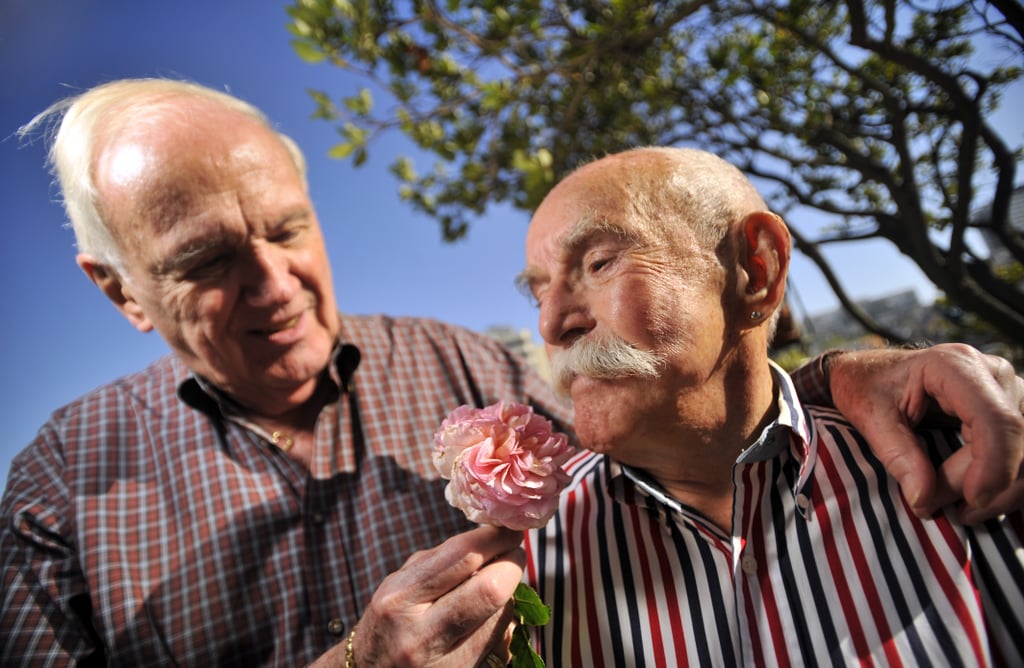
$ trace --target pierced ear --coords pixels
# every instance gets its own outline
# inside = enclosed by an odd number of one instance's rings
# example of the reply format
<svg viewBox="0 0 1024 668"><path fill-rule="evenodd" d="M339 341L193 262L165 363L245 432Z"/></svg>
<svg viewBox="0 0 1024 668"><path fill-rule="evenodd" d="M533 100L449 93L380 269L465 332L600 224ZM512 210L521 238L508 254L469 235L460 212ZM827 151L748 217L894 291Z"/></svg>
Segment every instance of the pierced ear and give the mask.
<svg viewBox="0 0 1024 668"><path fill-rule="evenodd" d="M101 290L122 314L135 328L144 333L153 330L154 326L138 303L132 296L130 291L117 271L111 267L101 263L92 255L85 253L79 253L76 257L76 262L89 279Z"/></svg>
<svg viewBox="0 0 1024 668"><path fill-rule="evenodd" d="M745 310L751 313L756 312L767 315L780 306L783 298L790 256L790 234L781 217L773 213L765 211L750 214L741 223L745 243L739 252L741 301Z"/></svg>

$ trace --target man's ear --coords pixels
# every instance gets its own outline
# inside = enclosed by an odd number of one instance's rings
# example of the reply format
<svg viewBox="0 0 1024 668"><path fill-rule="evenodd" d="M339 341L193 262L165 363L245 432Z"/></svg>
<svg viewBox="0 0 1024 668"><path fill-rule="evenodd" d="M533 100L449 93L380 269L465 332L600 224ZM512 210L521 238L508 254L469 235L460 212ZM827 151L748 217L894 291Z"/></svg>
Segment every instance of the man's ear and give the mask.
<svg viewBox="0 0 1024 668"><path fill-rule="evenodd" d="M117 308L132 325L141 332L148 332L153 330L153 324L145 314L142 308L132 296L130 291L117 271L107 265L98 262L94 256L86 253L79 253L76 257L77 264L91 281L112 301Z"/></svg>
<svg viewBox="0 0 1024 668"><path fill-rule="evenodd" d="M773 213L764 211L750 214L741 223L742 238L738 254L740 302L750 314L762 314L765 318L782 304L790 257L790 233L781 217ZM750 319L756 322L760 317Z"/></svg>

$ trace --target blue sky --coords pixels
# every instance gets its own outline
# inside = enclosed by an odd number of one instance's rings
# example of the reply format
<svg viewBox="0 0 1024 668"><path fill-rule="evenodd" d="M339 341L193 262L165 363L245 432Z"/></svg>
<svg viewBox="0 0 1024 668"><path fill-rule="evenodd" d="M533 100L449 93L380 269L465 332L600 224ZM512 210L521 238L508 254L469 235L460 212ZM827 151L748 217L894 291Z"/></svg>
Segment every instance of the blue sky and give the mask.
<svg viewBox="0 0 1024 668"><path fill-rule="evenodd" d="M0 264L8 274L0 283L5 325L0 332L0 374L4 389L0 406L0 481L5 480L11 458L30 441L52 410L99 384L140 368L167 350L155 334L143 335L130 327L74 264L73 238L46 170L42 142L22 143L12 134L52 101L100 82L127 76L175 76L226 89L262 108L280 129L296 139L309 158L311 190L327 240L341 311L431 316L479 330L495 324L534 329L536 312L511 284L522 263L522 242L528 219L522 211L494 210L475 224L465 242L444 244L435 221L416 215L397 199L395 181L386 169L393 157L409 148L397 135L373 146L369 163L358 169L325 157L336 136L328 124L310 119L312 106L305 89L324 88L336 96L356 91L360 82L332 67L303 63L290 48L285 2L241 0L0 0L0 175L2 179ZM916 269L883 244L869 244L830 255L855 296L874 296L913 286L924 300L935 294ZM798 256L791 271L803 305L812 313L833 308L837 304L814 266ZM1008 139L1019 145L1024 137L1024 126L1010 114ZM1024 98L1018 94L1005 107L1019 111Z"/></svg>

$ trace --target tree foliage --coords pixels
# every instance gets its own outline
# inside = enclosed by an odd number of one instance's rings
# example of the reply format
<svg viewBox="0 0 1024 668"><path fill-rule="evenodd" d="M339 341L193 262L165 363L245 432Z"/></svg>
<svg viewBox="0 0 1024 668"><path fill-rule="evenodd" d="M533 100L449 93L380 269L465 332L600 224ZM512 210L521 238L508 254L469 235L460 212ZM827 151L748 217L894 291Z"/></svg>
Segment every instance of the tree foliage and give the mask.
<svg viewBox="0 0 1024 668"><path fill-rule="evenodd" d="M1024 240L1007 222L1020 154L987 121L1006 85L1020 77L1024 44L1024 12L1019 1L797 0L444 0L298 0L288 8L296 52L310 62L324 61L362 75L368 86L349 97L311 90L316 116L336 124L341 139L330 154L362 165L375 137L399 129L434 161L425 172L410 156L392 164L402 197L440 222L445 239L456 240L490 204L505 203L527 210L534 208L558 179L586 160L633 146L692 145L716 152L755 178L774 209L791 220L796 246L817 264L843 304L871 330L895 337L858 311L820 250L824 243L885 238L912 260L958 306L979 316L1011 341L1024 341L1024 291L990 268L965 236L980 205L991 203L991 226L1018 262L1024 262ZM813 238L800 231L801 215L824 221ZM975 57L976 47L986 46L986 58Z"/></svg>

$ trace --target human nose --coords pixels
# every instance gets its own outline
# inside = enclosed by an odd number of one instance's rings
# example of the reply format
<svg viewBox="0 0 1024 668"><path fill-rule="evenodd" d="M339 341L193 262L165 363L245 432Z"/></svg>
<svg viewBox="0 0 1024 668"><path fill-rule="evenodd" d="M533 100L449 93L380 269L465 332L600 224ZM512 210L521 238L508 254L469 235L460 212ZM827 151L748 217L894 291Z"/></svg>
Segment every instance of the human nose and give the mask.
<svg viewBox="0 0 1024 668"><path fill-rule="evenodd" d="M294 297L299 287L299 281L291 272L291 266L285 254L278 249L257 247L253 249L246 271L243 288L245 300L254 307L273 307L287 303Z"/></svg>
<svg viewBox="0 0 1024 668"><path fill-rule="evenodd" d="M595 326L585 299L577 290L568 285L552 283L548 285L540 304L538 330L547 345L555 347L566 347L574 341L589 332Z"/></svg>

